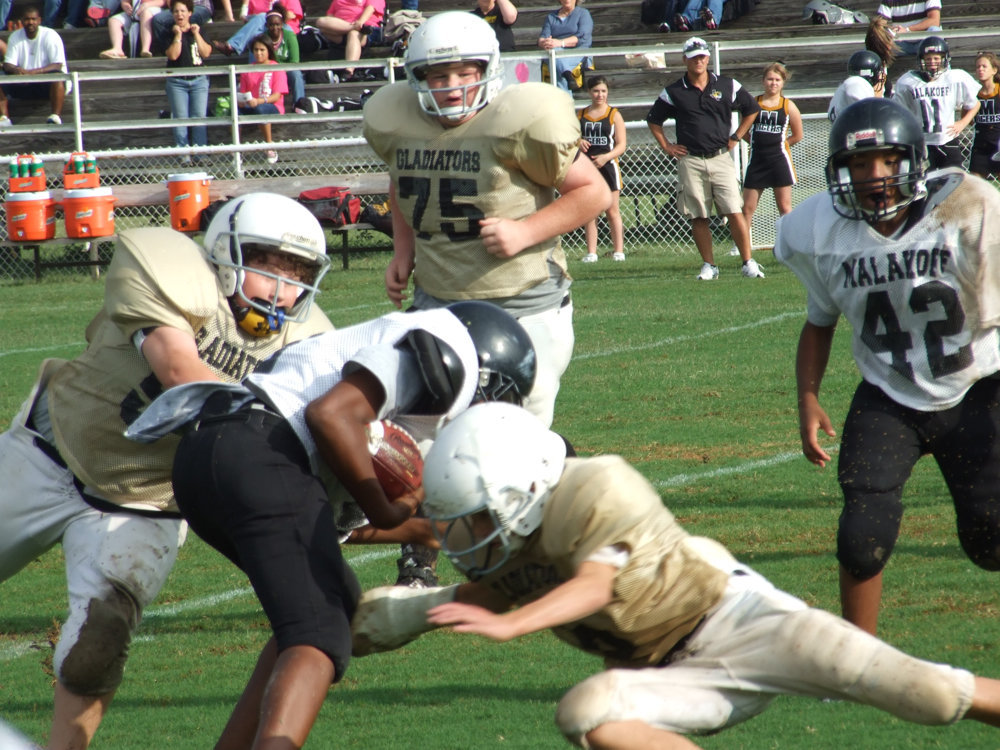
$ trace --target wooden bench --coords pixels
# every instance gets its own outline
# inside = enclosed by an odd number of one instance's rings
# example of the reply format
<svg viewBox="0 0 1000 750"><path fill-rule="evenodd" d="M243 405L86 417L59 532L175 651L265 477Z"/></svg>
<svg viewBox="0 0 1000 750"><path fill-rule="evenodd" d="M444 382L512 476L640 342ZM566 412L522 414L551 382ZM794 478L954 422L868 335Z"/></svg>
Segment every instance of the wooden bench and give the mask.
<svg viewBox="0 0 1000 750"><path fill-rule="evenodd" d="M90 267L92 278L97 279L100 275L100 267L107 263L99 257L99 245L108 242L114 242L117 236L113 234L107 236L88 238L77 238L59 237L43 240L26 240L22 241L8 240L6 247L20 255L20 250L30 250L33 255L33 268L36 281L40 281L43 269L52 268ZM41 248L67 247L72 245L82 245L88 257L75 260L43 261L41 255Z"/></svg>

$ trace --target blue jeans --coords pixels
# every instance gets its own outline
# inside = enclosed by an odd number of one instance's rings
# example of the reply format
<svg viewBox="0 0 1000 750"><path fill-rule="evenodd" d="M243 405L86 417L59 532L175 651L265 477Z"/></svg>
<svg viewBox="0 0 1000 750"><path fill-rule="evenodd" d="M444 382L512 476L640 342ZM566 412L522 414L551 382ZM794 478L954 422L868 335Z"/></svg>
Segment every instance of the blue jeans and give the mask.
<svg viewBox="0 0 1000 750"><path fill-rule="evenodd" d="M191 117L207 117L209 81L207 76L200 75L189 79L174 77L166 80L166 91L171 113L172 119L185 119ZM187 127L174 127L175 146L189 146L188 132L190 128L192 145L197 146L207 146L207 130L204 125Z"/></svg>
<svg viewBox="0 0 1000 750"><path fill-rule="evenodd" d="M917 55L919 46L923 40L929 36L934 36L939 34L943 29L939 26L932 26L925 30L917 32L908 32L903 36L912 37L912 41L900 41L897 37L896 44L904 54L911 55Z"/></svg>
<svg viewBox="0 0 1000 750"><path fill-rule="evenodd" d="M171 10L164 9L152 18L152 33L157 45L165 50L172 40L174 21ZM202 6L195 6L189 23L199 25L204 29L206 24L212 19L212 11Z"/></svg>
<svg viewBox="0 0 1000 750"><path fill-rule="evenodd" d="M82 27L84 14L88 4L88 0L67 0L66 17L66 22L75 27ZM57 28L57 20L63 0L44 0L43 7L43 25L52 28ZM12 0L1 0L0 5L0 13L4 13L4 23L11 8Z"/></svg>
<svg viewBox="0 0 1000 750"><path fill-rule="evenodd" d="M253 107L239 107L238 109L240 114L245 115L279 114L279 110L275 104L266 102Z"/></svg>
<svg viewBox="0 0 1000 750"><path fill-rule="evenodd" d="M303 71L299 70L288 70L286 73L290 91L292 105L301 98L305 96L305 83Z"/></svg>
<svg viewBox="0 0 1000 750"><path fill-rule="evenodd" d="M410 10L417 10L418 8L419 0L401 0L401 9Z"/></svg>
<svg viewBox="0 0 1000 750"><path fill-rule="evenodd" d="M721 24L723 9L723 0L689 0L681 13L694 27L694 23L699 20L700 11L703 7L707 7L711 12L717 24Z"/></svg>
<svg viewBox="0 0 1000 750"><path fill-rule="evenodd" d="M265 14L256 14L249 17L241 28L228 39L228 43L236 53L241 54L246 50L254 38L266 32L266 18Z"/></svg>

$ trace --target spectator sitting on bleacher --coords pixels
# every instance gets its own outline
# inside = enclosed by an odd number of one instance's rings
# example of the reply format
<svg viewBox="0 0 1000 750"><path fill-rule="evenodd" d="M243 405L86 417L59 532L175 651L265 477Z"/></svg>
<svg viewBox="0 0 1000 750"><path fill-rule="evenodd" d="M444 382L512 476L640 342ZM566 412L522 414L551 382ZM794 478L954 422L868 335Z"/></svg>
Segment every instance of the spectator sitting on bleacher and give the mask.
<svg viewBox="0 0 1000 750"><path fill-rule="evenodd" d="M544 50L567 48L585 49L592 47L593 29L593 21L589 11L578 6L578 0L559 0L560 7L546 16L537 45ZM557 57L556 62L556 73L554 80L560 88L571 91L579 91L582 87L583 68L586 58L582 57Z"/></svg>
<svg viewBox="0 0 1000 750"><path fill-rule="evenodd" d="M9 76L67 73L65 50L62 40L57 32L41 24L41 14L37 6L27 5L21 10L20 19L22 27L9 36L3 64L4 73ZM19 83L5 82L2 86L3 98L0 104L0 126L11 125L6 97L16 99L49 99L51 110L47 123L61 125L61 113L68 84L61 80L56 80L49 83Z"/></svg>
<svg viewBox="0 0 1000 750"><path fill-rule="evenodd" d="M344 49L343 59L348 62L360 60L362 51L372 30L380 26L386 11L386 0L332 0L326 15L317 19L315 24L325 38L336 45L343 45ZM343 71L346 75L345 81L372 80L373 76L353 68L347 68Z"/></svg>
<svg viewBox="0 0 1000 750"><path fill-rule="evenodd" d="M708 30L716 30L722 17L724 0L688 0L682 11L674 15L674 31L688 32L696 28L702 28Z"/></svg>
<svg viewBox="0 0 1000 750"><path fill-rule="evenodd" d="M152 18L152 29L155 48L165 51L173 39L173 29L175 22L171 8L164 8ZM202 27L211 22L214 16L214 11L212 0L193 0L193 13L190 19L191 24ZM222 20L231 22L234 20L230 0L220 0L224 10L224 15Z"/></svg>
<svg viewBox="0 0 1000 750"><path fill-rule="evenodd" d="M243 54L251 43L266 31L266 14L278 4L278 0L250 0L241 9L240 19L245 21L244 25L226 41L212 40L213 48L226 55ZM295 34L299 33L304 14L300 0L281 0L280 4L284 9L285 26ZM253 64L254 58L252 51L248 54L248 61Z"/></svg>
<svg viewBox="0 0 1000 750"><path fill-rule="evenodd" d="M129 0L123 0L120 12L108 18L108 31L112 46L98 55L103 59L123 59L127 57L124 51L124 36L130 33L135 24L139 23L139 48L138 57L148 58L152 56L152 18L167 6L167 0L140 0L136 2Z"/></svg>
<svg viewBox="0 0 1000 750"><path fill-rule="evenodd" d="M285 71L264 69L240 74L237 102L240 115L285 114L283 96L289 91ZM277 65L274 50L266 35L261 35L252 42L251 49L254 59L254 65L264 66ZM272 143L272 131L270 123L261 123L259 127L266 143ZM267 162L274 165L278 160L278 153L269 149L266 153Z"/></svg>
<svg viewBox="0 0 1000 750"><path fill-rule="evenodd" d="M281 4L276 4L266 15L265 20L266 36L274 49L276 62L281 63L300 63L300 52L296 34L284 24L285 10ZM305 79L302 71L298 70L285 71L293 103L305 96Z"/></svg>
<svg viewBox="0 0 1000 750"><path fill-rule="evenodd" d="M888 20L890 31L894 34L896 44L900 50L909 55L915 55L921 41L932 33L942 31L941 20L942 0L883 0L876 10L876 14ZM909 38L905 41L899 37L905 34Z"/></svg>
<svg viewBox="0 0 1000 750"><path fill-rule="evenodd" d="M516 21L518 12L511 0L477 0L477 6L471 12L485 20L492 28L497 38L500 52L506 52L515 51L515 40L513 30L513 26Z"/></svg>

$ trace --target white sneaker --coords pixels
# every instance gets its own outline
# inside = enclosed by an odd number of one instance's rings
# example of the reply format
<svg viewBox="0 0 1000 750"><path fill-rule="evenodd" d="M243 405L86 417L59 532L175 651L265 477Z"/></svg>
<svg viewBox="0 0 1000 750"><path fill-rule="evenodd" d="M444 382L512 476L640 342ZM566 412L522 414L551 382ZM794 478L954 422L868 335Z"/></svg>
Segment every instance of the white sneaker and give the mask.
<svg viewBox="0 0 1000 750"><path fill-rule="evenodd" d="M47 119L47 123L57 125L62 125L61 117L57 114L51 114Z"/></svg>
<svg viewBox="0 0 1000 750"><path fill-rule="evenodd" d="M756 261L751 258L744 262L742 266L742 276L749 278L765 278L765 275L761 266Z"/></svg>
<svg viewBox="0 0 1000 750"><path fill-rule="evenodd" d="M277 152L273 150L267 150L266 153L266 161L270 164L275 164L279 158Z"/></svg>
<svg viewBox="0 0 1000 750"><path fill-rule="evenodd" d="M625 260L625 256L624 252L615 252L612 257L613 261L621 262Z"/></svg>
<svg viewBox="0 0 1000 750"><path fill-rule="evenodd" d="M598 255L595 253L588 253L582 258L582 262L587 263L594 263L598 261Z"/></svg>
<svg viewBox="0 0 1000 750"><path fill-rule="evenodd" d="M718 278L719 272L718 267L709 263L705 262L696 278L699 280L714 280Z"/></svg>
<svg viewBox="0 0 1000 750"><path fill-rule="evenodd" d="M5 116L0 117L0 127L6 127L14 125L11 120L8 116L4 115Z"/></svg>
<svg viewBox="0 0 1000 750"><path fill-rule="evenodd" d="M729 254L729 256L736 257L740 255L738 247L734 246L730 249Z"/></svg>

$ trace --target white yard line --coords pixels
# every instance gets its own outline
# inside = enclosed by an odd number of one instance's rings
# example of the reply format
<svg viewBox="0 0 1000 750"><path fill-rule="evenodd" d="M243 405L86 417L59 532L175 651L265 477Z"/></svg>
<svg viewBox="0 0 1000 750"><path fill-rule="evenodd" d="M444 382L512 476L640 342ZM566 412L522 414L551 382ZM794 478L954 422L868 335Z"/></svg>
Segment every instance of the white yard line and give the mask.
<svg viewBox="0 0 1000 750"><path fill-rule="evenodd" d="M573 361L587 360L600 357L611 356L645 350L703 339L710 336L718 336L736 333L776 323L794 317L800 317L804 319L804 312L800 310L793 312L788 312L739 325L709 331L669 337L645 344L617 347L600 351L577 354L573 356Z"/></svg>

